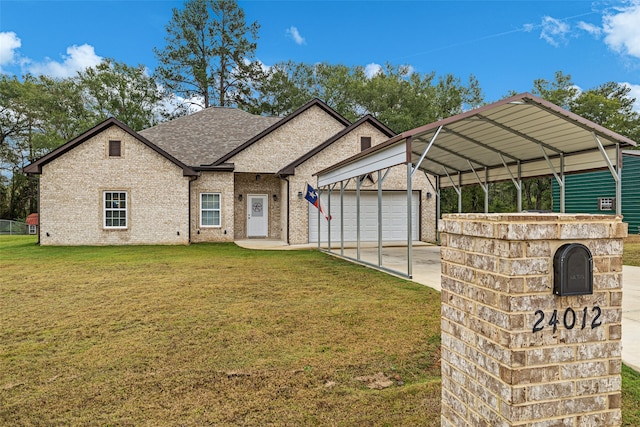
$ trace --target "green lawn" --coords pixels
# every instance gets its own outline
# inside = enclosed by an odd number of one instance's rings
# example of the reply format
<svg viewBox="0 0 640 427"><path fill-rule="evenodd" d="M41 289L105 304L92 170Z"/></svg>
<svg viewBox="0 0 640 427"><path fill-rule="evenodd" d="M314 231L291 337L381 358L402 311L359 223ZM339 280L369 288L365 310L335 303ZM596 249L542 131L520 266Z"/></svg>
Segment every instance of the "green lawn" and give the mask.
<svg viewBox="0 0 640 427"><path fill-rule="evenodd" d="M0 236L0 425L179 425L183 426L228 425L266 426L270 425L313 426L317 425L434 426L440 425L440 379L439 352L440 293L425 287L312 251L249 251L230 244L202 244L187 246L105 247L37 247L32 237ZM640 426L640 374L623 368L623 417L625 426ZM376 374L388 383L372 381ZM383 384L382 390L368 387Z"/></svg>
<svg viewBox="0 0 640 427"><path fill-rule="evenodd" d="M629 236L625 241L623 257L623 262L625 265L640 266L640 235L635 234Z"/></svg>
<svg viewBox="0 0 640 427"><path fill-rule="evenodd" d="M32 237L0 237L0 425L169 425L173 426L234 425L264 426L269 425L439 425L440 397L439 334L439 292L313 251L249 251L229 244L135 247L37 247ZM381 373L390 386L380 390L371 388L366 378Z"/></svg>

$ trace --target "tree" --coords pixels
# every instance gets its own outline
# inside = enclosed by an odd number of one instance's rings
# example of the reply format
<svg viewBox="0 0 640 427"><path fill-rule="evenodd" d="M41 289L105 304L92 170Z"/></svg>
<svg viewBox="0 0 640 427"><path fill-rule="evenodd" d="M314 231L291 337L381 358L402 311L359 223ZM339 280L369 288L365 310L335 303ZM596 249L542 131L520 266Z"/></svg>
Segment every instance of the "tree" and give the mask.
<svg viewBox="0 0 640 427"><path fill-rule="evenodd" d="M360 87L363 76L358 68L351 68L341 64L335 65L326 63L308 64L289 61L272 66L265 74L264 78L256 82L256 96L247 109L254 114L287 115L314 98L319 98L349 120L355 120L361 115L355 94L356 88Z"/></svg>
<svg viewBox="0 0 640 427"><path fill-rule="evenodd" d="M125 123L134 130L138 131L154 125L168 115L163 103L165 96L153 77L147 75L145 67L140 64L135 68L111 59L106 59L96 66L86 69L78 74L78 83L82 89L85 100L85 106L96 117L96 121L101 121L113 117Z"/></svg>
<svg viewBox="0 0 640 427"><path fill-rule="evenodd" d="M415 72L408 66L395 66L388 64L373 76L367 76L364 67L350 67L323 63L311 65L289 62L274 65L267 73L266 78L257 84L256 89L259 95L251 106L250 111L256 114L282 115L290 113L314 97L320 98L342 115L352 121L368 113L373 115L396 131L405 131L461 112L466 104L475 105L481 102L481 93L477 81L472 76L466 86L452 75L446 75L436 79L435 73L423 74Z"/></svg>
<svg viewBox="0 0 640 427"><path fill-rule="evenodd" d="M533 94L538 96L552 103L568 110L570 109L571 103L578 94L580 89L572 82L571 75L565 74L561 71L556 71L554 75L554 81L549 81L545 79L535 79L533 85Z"/></svg>
<svg viewBox="0 0 640 427"><path fill-rule="evenodd" d="M630 138L635 141L640 141L640 114L633 110L635 99L630 97L630 88L622 84L613 82L609 82L592 89L582 92L571 101L569 107L571 111L600 125Z"/></svg>
<svg viewBox="0 0 640 427"><path fill-rule="evenodd" d="M253 82L261 78L261 65L254 60L259 26L257 21L247 26L244 13L235 0L186 0L184 10L173 9L172 19L166 27L167 35L164 49L154 49L159 63L156 73L160 82L168 89L187 99L200 99L204 108L214 105L223 106L243 106L247 104L251 94Z"/></svg>
<svg viewBox="0 0 640 427"><path fill-rule="evenodd" d="M361 88L356 91L358 104L362 110L372 114L397 132L401 132L445 118L462 112L466 105L476 105L482 102L482 95L477 81L472 75L467 86L463 85L459 79L449 74L441 76L436 79L436 73L423 74L415 72L408 66L394 66L388 63L384 68L370 78L364 80Z"/></svg>
<svg viewBox="0 0 640 427"><path fill-rule="evenodd" d="M302 63L296 63L292 61L274 64L270 69L265 72L264 78L256 82L256 94L246 109L253 114L262 114L270 116L283 116L289 114L316 96L313 90L314 84L314 77L313 66Z"/></svg>
<svg viewBox="0 0 640 427"><path fill-rule="evenodd" d="M24 175L21 169L27 164L75 136L93 123L83 104L80 88L73 79L58 80L43 76L35 77L27 74L21 82L17 78L0 77L0 125L3 137L0 149L0 167L5 179L0 180L0 185L8 185L1 193L4 200L0 201L0 216L4 218L25 218L27 214L37 209L37 187L35 182Z"/></svg>

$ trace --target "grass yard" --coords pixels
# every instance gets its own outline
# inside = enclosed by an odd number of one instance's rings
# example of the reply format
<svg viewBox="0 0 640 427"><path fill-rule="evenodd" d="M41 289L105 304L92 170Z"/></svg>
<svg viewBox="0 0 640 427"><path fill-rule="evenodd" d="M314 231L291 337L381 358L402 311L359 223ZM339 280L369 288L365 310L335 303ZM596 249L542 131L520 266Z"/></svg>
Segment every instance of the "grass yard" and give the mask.
<svg viewBox="0 0 640 427"><path fill-rule="evenodd" d="M0 425L269 426L364 426L440 426L440 374L439 355L440 293L425 287L313 251L250 251L228 244L134 247L37 247L33 237L0 236ZM623 426L640 426L640 375L624 366L623 371ZM625 241L625 263L640 265L640 239Z"/></svg>
<svg viewBox="0 0 640 427"><path fill-rule="evenodd" d="M636 266L640 266L640 235L636 234L630 234L625 240L623 258L623 264L628 265Z"/></svg>
<svg viewBox="0 0 640 427"><path fill-rule="evenodd" d="M119 425L178 426L231 425L260 426L349 425L432 426L440 425L440 376L439 353L440 293L425 287L312 251L249 251L230 244L136 247L37 247L32 237L0 236L0 425Z"/></svg>

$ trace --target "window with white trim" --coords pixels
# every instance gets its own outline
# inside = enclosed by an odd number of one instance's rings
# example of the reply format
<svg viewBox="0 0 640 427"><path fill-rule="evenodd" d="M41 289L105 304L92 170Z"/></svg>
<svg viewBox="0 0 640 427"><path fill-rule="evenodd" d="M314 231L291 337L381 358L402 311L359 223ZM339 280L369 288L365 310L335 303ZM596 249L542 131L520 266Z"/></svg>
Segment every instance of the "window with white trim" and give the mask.
<svg viewBox="0 0 640 427"><path fill-rule="evenodd" d="M220 204L221 197L221 193L200 193L200 227L221 227L221 202Z"/></svg>
<svg viewBox="0 0 640 427"><path fill-rule="evenodd" d="M118 228L120 229L127 228L127 192L123 191L104 191L104 228Z"/></svg>
<svg viewBox="0 0 640 427"><path fill-rule="evenodd" d="M604 211L609 211L614 209L615 203L615 198L599 198L598 200L599 210Z"/></svg>

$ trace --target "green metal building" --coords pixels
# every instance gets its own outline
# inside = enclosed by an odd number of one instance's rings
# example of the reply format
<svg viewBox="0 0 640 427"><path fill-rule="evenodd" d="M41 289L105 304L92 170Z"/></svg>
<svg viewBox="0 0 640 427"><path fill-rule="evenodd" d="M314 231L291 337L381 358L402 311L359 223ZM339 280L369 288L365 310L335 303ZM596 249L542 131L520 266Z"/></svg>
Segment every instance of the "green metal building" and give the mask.
<svg viewBox="0 0 640 427"><path fill-rule="evenodd" d="M615 182L609 170L603 170L565 176L565 213L611 214L616 215L616 189ZM629 224L629 234L640 234L640 150L624 150L622 154L622 178L621 183L623 221ZM554 212L560 212L560 194L559 187L556 181L552 180L553 208Z"/></svg>

